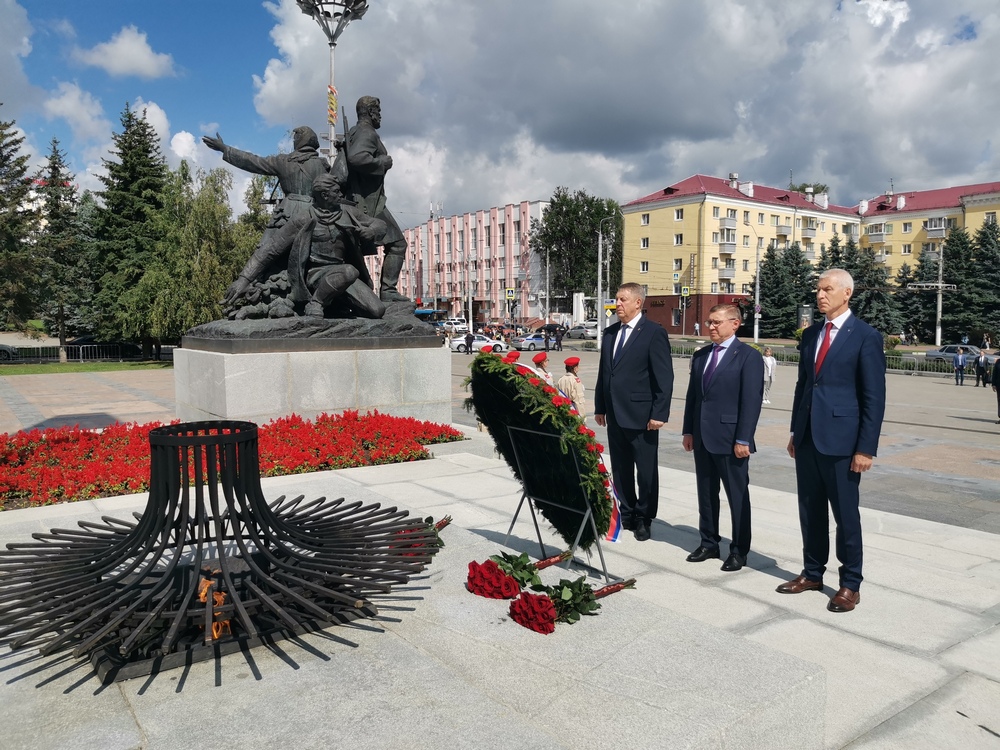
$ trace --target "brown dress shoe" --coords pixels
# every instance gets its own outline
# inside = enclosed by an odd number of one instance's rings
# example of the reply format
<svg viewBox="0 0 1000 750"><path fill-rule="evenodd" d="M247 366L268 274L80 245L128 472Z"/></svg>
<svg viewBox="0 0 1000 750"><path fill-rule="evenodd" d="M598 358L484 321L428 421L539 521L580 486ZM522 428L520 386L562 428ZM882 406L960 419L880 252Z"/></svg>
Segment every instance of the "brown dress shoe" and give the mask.
<svg viewBox="0 0 1000 750"><path fill-rule="evenodd" d="M860 603L860 592L841 587L831 599L826 608L832 612L850 612Z"/></svg>
<svg viewBox="0 0 1000 750"><path fill-rule="evenodd" d="M818 591L823 589L823 585L822 580L818 581L813 581L801 575L794 579L778 586L775 591L784 594L795 594L814 590Z"/></svg>

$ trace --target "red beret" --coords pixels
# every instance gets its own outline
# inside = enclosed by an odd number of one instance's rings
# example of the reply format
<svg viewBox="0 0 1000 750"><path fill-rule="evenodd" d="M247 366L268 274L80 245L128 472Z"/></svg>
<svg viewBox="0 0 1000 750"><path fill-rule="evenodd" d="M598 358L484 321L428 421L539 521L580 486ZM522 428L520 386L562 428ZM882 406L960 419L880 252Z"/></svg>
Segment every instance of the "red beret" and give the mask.
<svg viewBox="0 0 1000 750"><path fill-rule="evenodd" d="M484 353L492 353L493 351L492 345L486 345L481 348L481 352Z"/></svg>
<svg viewBox="0 0 1000 750"><path fill-rule="evenodd" d="M565 363L566 367L575 367L579 365L580 361L579 357L570 357L565 359L564 363Z"/></svg>
<svg viewBox="0 0 1000 750"><path fill-rule="evenodd" d="M517 361L520 356L520 351L516 350L512 350L508 352L507 357L512 361Z"/></svg>
<svg viewBox="0 0 1000 750"><path fill-rule="evenodd" d="M543 352L538 352L531 360L536 364L540 364L548 359L547 353Z"/></svg>

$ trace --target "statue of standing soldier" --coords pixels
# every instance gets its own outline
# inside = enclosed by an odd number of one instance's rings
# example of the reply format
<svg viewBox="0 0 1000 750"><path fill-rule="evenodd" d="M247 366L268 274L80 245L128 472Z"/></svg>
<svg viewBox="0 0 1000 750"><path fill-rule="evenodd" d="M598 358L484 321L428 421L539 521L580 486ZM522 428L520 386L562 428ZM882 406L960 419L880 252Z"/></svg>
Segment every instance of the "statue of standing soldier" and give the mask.
<svg viewBox="0 0 1000 750"><path fill-rule="evenodd" d="M386 205L384 182L386 173L392 166L392 160L377 132L381 124L380 100L376 97L362 96L356 104L358 122L348 132L345 146L348 174L345 193L368 217L381 220L387 227L382 243L384 248L379 295L383 302L410 301L397 291L398 280L405 261L406 242L399 227ZM374 243L366 242L363 247L363 253L368 256L377 252Z"/></svg>

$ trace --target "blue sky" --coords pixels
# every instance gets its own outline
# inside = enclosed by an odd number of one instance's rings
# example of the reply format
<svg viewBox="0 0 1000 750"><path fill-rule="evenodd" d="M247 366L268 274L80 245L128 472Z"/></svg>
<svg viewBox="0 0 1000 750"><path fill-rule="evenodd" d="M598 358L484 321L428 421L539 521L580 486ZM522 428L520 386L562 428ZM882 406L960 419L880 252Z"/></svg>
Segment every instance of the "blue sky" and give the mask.
<svg viewBox="0 0 1000 750"><path fill-rule="evenodd" d="M724 176L733 171L759 184L782 186L790 179L828 183L832 202L847 206L885 191L891 179L897 191L992 181L1000 176L1000 72L995 51L1000 45L1000 4L991 0L656 0L625 3L590 0L370 0L368 14L345 31L337 50L337 85L352 122L355 99L366 93L382 98L384 139L395 163L387 179L388 203L404 227L425 220L430 203L441 204L445 215L523 200L547 199L559 185L626 202L697 173ZM58 136L82 187L93 188L124 103L146 108L172 167L184 158L198 168L214 168L221 160L199 142L202 134L217 130L234 146L265 154L280 151L290 129L303 123L324 130L329 58L322 30L290 0L174 0L0 0L0 117L18 122L36 163L44 157L51 136ZM237 173L234 204L246 180Z"/></svg>

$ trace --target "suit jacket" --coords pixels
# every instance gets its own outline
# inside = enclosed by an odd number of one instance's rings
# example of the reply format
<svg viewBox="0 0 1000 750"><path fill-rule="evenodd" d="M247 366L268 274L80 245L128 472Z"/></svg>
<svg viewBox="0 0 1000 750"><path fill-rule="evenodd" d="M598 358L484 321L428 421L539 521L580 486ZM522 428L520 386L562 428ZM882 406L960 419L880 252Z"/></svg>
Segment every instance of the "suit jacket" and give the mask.
<svg viewBox="0 0 1000 750"><path fill-rule="evenodd" d="M617 362L613 362L614 346L622 323L618 322L605 329L595 394L595 414L607 414L621 429L645 429L650 419L668 422L673 386L673 369L668 335L662 326L642 315L639 322L631 333Z"/></svg>
<svg viewBox="0 0 1000 750"><path fill-rule="evenodd" d="M815 358L825 319L803 331L797 384L793 400L791 427L795 446L800 445L808 428L814 444L821 455L848 456L858 452L875 456L885 407L885 362L882 336L870 326L851 314L837 334L828 351L819 375L815 376Z"/></svg>
<svg viewBox="0 0 1000 750"><path fill-rule="evenodd" d="M977 372L981 373L985 373L988 368L988 362L985 355L981 355L977 357L975 365Z"/></svg>
<svg viewBox="0 0 1000 750"><path fill-rule="evenodd" d="M738 441L748 443L751 453L755 451L754 434L762 407L764 368L763 358L757 350L734 338L707 385L703 388L703 373L713 350L711 344L700 349L693 355L683 422L683 434L693 436L695 449L703 449L715 454L732 454L734 444Z"/></svg>

